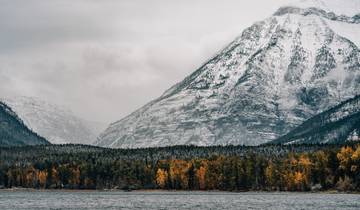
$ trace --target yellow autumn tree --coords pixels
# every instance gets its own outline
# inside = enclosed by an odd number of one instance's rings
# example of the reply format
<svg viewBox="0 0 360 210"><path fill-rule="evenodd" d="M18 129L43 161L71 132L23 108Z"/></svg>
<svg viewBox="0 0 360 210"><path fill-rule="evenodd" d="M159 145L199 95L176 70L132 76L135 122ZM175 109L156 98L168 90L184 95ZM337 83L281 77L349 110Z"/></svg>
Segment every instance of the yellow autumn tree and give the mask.
<svg viewBox="0 0 360 210"><path fill-rule="evenodd" d="M181 189L188 189L188 179L189 181L188 173L191 163L188 162L183 160L171 160L170 163L169 176L174 188L178 188L181 187Z"/></svg>
<svg viewBox="0 0 360 210"><path fill-rule="evenodd" d="M348 169L351 162L352 157L354 152L352 148L347 146L341 148L340 152L337 153L337 159L338 159L340 163L339 167L344 170Z"/></svg>
<svg viewBox="0 0 360 210"><path fill-rule="evenodd" d="M294 183L297 190L304 190L304 185L306 185L306 181L305 174L299 171L296 171L294 175Z"/></svg>
<svg viewBox="0 0 360 210"><path fill-rule="evenodd" d="M24 180L26 184L24 184L28 187L36 187L36 184L38 179L36 171L33 167L31 167L27 169L26 172L25 176L25 180Z"/></svg>
<svg viewBox="0 0 360 210"><path fill-rule="evenodd" d="M360 159L360 145L358 145L356 149L353 153L351 157L352 160L355 161L359 161Z"/></svg>
<svg viewBox="0 0 360 210"><path fill-rule="evenodd" d="M353 153L351 158L353 163L352 167L351 165L351 171L353 172L357 172L355 171L360 170L359 168L360 160L360 145L358 145L356 149Z"/></svg>
<svg viewBox="0 0 360 210"><path fill-rule="evenodd" d="M168 174L166 170L159 168L157 171L156 178L156 182L159 187L163 189L165 188L167 180L168 180Z"/></svg>
<svg viewBox="0 0 360 210"><path fill-rule="evenodd" d="M301 155L299 159L298 164L299 165L302 172L303 177L302 178L305 186L306 184L307 188L310 184L311 169L313 164L312 163L310 159L307 155Z"/></svg>
<svg viewBox="0 0 360 210"><path fill-rule="evenodd" d="M47 171L43 170L45 171L38 171L37 174L39 182L41 188L45 188L46 186L46 180L48 175Z"/></svg>
<svg viewBox="0 0 360 210"><path fill-rule="evenodd" d="M202 165L204 166L200 166L199 169L196 170L196 175L199 185L199 189L201 190L205 190L206 188L206 174L207 168L206 170L206 165Z"/></svg>

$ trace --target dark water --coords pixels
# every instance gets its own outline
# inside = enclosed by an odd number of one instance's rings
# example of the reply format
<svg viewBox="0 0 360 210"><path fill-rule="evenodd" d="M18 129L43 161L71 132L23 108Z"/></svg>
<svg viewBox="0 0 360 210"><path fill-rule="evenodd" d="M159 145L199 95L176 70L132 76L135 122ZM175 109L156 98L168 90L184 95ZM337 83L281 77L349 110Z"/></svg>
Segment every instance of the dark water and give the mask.
<svg viewBox="0 0 360 210"><path fill-rule="evenodd" d="M330 210L341 209L345 209L360 210L360 195L352 194L334 194L312 193L262 193L264 192L240 193L212 192L164 192L160 191L152 192L112 192L90 191L0 191L0 210L11 210L25 209L29 210L36 209L140 209L260 209L272 209L276 210L289 209L308 209L321 210L326 209Z"/></svg>

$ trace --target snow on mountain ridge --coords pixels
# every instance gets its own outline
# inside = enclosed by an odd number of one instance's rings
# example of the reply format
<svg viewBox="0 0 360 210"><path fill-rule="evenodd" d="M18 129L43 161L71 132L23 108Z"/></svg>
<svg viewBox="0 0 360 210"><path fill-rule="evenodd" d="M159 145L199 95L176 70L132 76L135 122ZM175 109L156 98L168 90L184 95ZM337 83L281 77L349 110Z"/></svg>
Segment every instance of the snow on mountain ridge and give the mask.
<svg viewBox="0 0 360 210"><path fill-rule="evenodd" d="M341 36L329 26L327 17L321 12L310 9L314 13L292 12L283 13L258 22L248 28L234 41L192 74L168 90L159 98L153 101L121 120L110 125L108 129L101 134L96 144L100 146L119 147L148 147L184 144L209 145L240 144L255 145L269 141L283 135L312 116L340 102L360 93L360 49L348 39ZM346 24L343 19L339 20L330 20Z"/></svg>
<svg viewBox="0 0 360 210"><path fill-rule="evenodd" d="M302 8L312 8L310 7L322 9L328 12L332 12L336 13L340 15L352 16L356 15L360 13L360 1L356 0L301 0L299 1L295 1L292 3L285 6L290 6Z"/></svg>
<svg viewBox="0 0 360 210"><path fill-rule="evenodd" d="M94 129L92 123L81 119L77 117L67 108L49 103L40 99L29 97L20 97L5 98L1 100L13 109L27 126L52 143L56 144L73 143L91 144L95 141L99 131L99 129Z"/></svg>
<svg viewBox="0 0 360 210"><path fill-rule="evenodd" d="M304 6L303 8L295 6L297 5L292 6L287 6L279 8L274 14L275 16L279 16L291 14L308 15L317 15L323 17L326 22L331 29L341 36L350 40L355 43L359 48L360 44L360 0L358 7L355 7L358 12L356 15L352 16L340 15L336 13L332 12L332 10L328 11L319 8L311 7Z"/></svg>
<svg viewBox="0 0 360 210"><path fill-rule="evenodd" d="M30 130L10 107L9 107L4 103L0 101L0 145L3 146L13 146L36 145L45 145L50 143L42 137Z"/></svg>
<svg viewBox="0 0 360 210"><path fill-rule="evenodd" d="M352 23L360 23L360 19L359 19L358 15L352 16L353 17L342 15L337 15L336 13L332 12L327 12L324 10L317 8L312 7L310 8L287 7L281 7L273 14L276 16L280 16L288 14L298 14L306 16L311 15L317 15L330 20L343 22Z"/></svg>

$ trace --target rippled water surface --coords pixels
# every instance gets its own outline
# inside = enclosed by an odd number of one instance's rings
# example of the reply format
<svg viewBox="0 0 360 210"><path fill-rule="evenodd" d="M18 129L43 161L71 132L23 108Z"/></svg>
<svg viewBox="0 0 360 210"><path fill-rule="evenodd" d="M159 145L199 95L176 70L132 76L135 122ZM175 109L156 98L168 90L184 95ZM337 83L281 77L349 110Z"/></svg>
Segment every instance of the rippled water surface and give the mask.
<svg viewBox="0 0 360 210"><path fill-rule="evenodd" d="M150 192L114 192L92 191L0 191L0 210L37 209L262 209L272 209L276 210L283 209L314 209L318 210L327 209L347 209L360 210L360 195L352 194L295 193L262 193L264 192L240 193L212 192L164 192L160 191Z"/></svg>

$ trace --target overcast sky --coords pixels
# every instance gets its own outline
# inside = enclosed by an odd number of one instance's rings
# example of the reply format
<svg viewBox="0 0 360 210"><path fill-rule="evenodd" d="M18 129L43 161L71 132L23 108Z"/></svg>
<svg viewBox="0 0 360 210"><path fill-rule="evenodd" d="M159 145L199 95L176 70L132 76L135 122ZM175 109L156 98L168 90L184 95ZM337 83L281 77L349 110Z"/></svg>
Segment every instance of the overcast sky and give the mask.
<svg viewBox="0 0 360 210"><path fill-rule="evenodd" d="M17 95L34 96L56 104L65 105L83 118L109 123L120 119L163 93L167 88L180 81L231 41L255 21L261 20L269 16L281 5L286 4L289 0L186 0L92 0L85 1L77 0L0 0L0 93L2 97Z"/></svg>

